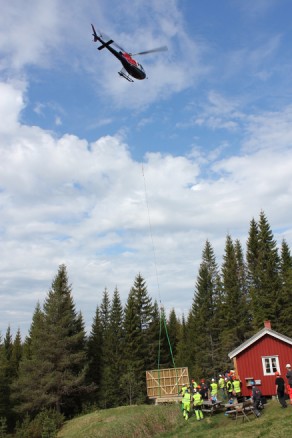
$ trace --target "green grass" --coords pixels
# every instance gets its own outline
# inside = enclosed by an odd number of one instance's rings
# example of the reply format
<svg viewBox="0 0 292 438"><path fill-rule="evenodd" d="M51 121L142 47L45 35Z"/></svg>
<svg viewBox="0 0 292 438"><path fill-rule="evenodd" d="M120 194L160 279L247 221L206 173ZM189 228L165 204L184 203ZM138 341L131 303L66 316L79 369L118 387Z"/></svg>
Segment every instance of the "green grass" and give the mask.
<svg viewBox="0 0 292 438"><path fill-rule="evenodd" d="M57 438L93 438L110 436L114 438L148 438L152 437L175 438L194 436L198 438L244 438L249 437L282 438L291 436L292 416L292 406L282 410L277 401L270 401L266 406L261 417L257 419L250 415L250 421L235 420L225 417L223 413L217 413L211 417L205 416L203 421L197 422L195 416L185 421L178 405L160 406L130 406L99 411L76 418L67 422L59 433Z"/></svg>

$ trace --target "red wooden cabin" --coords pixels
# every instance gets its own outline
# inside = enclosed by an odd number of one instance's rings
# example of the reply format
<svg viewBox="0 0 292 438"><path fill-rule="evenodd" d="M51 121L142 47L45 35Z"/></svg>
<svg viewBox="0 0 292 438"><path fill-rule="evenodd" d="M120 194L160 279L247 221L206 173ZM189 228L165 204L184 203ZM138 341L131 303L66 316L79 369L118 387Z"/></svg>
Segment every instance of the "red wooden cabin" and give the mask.
<svg viewBox="0 0 292 438"><path fill-rule="evenodd" d="M254 380L264 396L268 396L275 395L275 372L279 371L286 383L287 381L285 377L286 373L285 365L292 362L292 339L273 330L272 330L270 321L265 321L264 328L228 354L229 358L233 359L235 372L242 382L242 394L245 396L250 396L251 392L250 380Z"/></svg>

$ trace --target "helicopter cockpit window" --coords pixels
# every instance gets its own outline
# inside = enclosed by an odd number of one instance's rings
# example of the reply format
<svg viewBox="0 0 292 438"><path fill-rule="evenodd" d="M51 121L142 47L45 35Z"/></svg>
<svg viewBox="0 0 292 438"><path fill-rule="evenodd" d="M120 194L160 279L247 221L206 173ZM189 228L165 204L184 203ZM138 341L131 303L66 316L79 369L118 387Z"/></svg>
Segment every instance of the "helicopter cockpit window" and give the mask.
<svg viewBox="0 0 292 438"><path fill-rule="evenodd" d="M138 63L138 67L143 71L144 71L144 69L140 63Z"/></svg>

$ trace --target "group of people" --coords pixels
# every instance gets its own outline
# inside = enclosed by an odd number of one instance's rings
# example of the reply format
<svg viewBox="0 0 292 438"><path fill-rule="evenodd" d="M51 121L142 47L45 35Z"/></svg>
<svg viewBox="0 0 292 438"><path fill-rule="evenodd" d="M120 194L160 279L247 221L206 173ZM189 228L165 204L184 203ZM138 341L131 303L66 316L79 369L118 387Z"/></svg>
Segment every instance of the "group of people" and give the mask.
<svg viewBox="0 0 292 438"><path fill-rule="evenodd" d="M192 378L190 386L185 385L181 388L182 400L182 405L183 415L186 420L190 417L192 403L198 422L204 418L202 410L202 405L205 400L209 400L215 404L219 397L223 400L231 399L236 396L241 396L241 382L235 377L235 372L232 370L225 375L220 373L218 381L213 377L210 382L202 378L199 384Z"/></svg>
<svg viewBox="0 0 292 438"><path fill-rule="evenodd" d="M202 410L202 407L204 400L208 400L215 404L218 399L231 403L235 401L239 403L243 401L242 391L241 388L242 384L238 376L237 377L234 370L230 370L218 375L218 379L213 378L210 380L201 379L199 385L193 378L189 386L185 385L181 388L182 402L182 409L184 418L188 421L191 411L191 406L193 406L197 420L199 421L204 418ZM275 381L277 398L283 408L287 408L285 388L285 382L279 372L274 373L276 377ZM259 388L256 386L255 381L250 381L251 389L252 387L251 396L253 401L254 411L257 416L260 416L260 411L263 407L262 400L262 394ZM287 363L286 367L287 371L286 376L288 380L287 390L292 406L292 372L291 365Z"/></svg>

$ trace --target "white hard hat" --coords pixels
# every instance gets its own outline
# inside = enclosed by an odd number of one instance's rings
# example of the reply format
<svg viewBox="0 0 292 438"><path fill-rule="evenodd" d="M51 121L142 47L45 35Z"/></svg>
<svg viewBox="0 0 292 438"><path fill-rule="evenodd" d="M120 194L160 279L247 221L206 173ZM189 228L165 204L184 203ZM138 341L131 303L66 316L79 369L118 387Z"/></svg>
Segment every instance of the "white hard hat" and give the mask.
<svg viewBox="0 0 292 438"><path fill-rule="evenodd" d="M212 382L216 381L214 380L216 379L212 378Z"/></svg>
<svg viewBox="0 0 292 438"><path fill-rule="evenodd" d="M291 368L291 365L290 364L286 364L286 368Z"/></svg>

